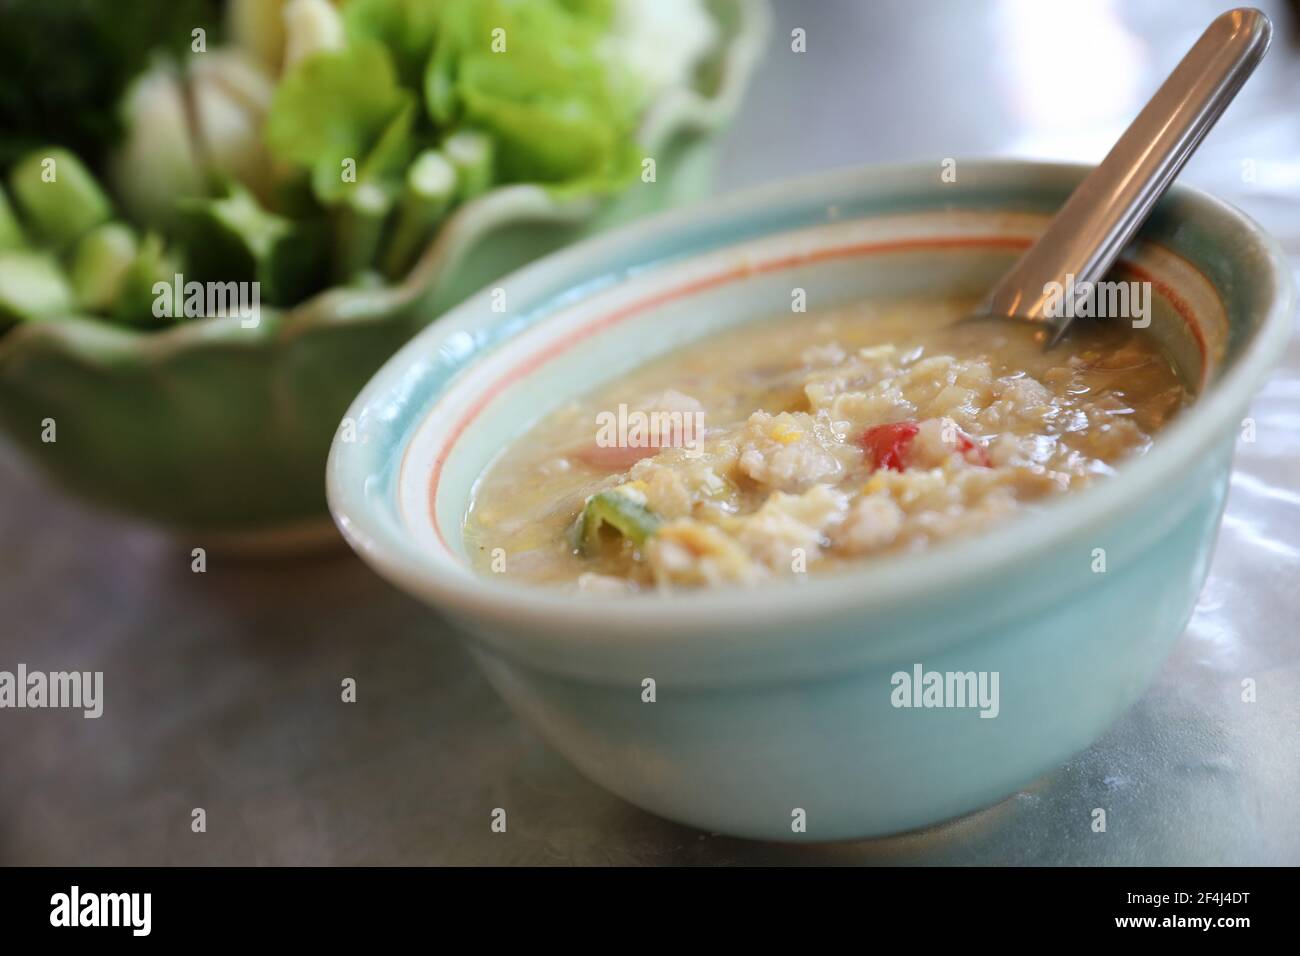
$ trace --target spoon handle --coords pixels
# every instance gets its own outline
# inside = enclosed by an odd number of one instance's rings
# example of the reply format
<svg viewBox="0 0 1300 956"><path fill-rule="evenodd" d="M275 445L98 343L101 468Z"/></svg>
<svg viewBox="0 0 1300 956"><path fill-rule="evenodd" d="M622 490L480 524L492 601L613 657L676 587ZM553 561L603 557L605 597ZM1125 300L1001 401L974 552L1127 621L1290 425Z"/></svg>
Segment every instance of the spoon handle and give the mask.
<svg viewBox="0 0 1300 956"><path fill-rule="evenodd" d="M1243 8L1228 11L1213 21L1097 167L1077 187L1042 234L986 297L976 314L1041 321L1051 329L1050 339L1059 338L1074 311L1064 310L1064 315L1048 315L1046 286L1056 281L1066 288L1066 276L1073 276L1075 286L1101 280L1179 171L1264 56L1272 35L1271 21L1259 10Z"/></svg>

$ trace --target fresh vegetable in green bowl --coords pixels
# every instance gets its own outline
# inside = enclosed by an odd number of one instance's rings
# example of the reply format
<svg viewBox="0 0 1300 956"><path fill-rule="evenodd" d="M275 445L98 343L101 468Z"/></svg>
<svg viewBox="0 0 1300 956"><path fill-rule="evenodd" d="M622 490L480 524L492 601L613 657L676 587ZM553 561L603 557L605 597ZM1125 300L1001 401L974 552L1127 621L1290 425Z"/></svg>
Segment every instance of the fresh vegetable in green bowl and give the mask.
<svg viewBox="0 0 1300 956"><path fill-rule="evenodd" d="M197 30L186 61L158 54L123 87L120 130L103 155L81 155L55 142L29 149L6 166L0 193L0 428L29 458L87 498L220 543L261 544L329 534L321 476L328 447L353 396L390 354L440 312L535 257L613 223L695 198L709 189L710 133L730 116L742 92L766 30L765 8L752 0L270 0L235 0L226 5L224 36ZM71 115L41 133L58 136L90 126Z"/></svg>

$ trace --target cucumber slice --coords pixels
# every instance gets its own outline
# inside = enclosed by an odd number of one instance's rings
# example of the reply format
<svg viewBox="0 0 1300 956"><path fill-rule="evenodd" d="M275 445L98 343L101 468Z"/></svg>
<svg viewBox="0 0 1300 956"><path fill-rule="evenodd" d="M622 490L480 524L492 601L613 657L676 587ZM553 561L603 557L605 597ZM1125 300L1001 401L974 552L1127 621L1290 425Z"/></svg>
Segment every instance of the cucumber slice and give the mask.
<svg viewBox="0 0 1300 956"><path fill-rule="evenodd" d="M10 184L14 197L27 225L36 236L59 249L64 249L88 231L111 218L112 208L107 197L94 177L73 153L61 148L49 148L29 154L14 167L10 177Z"/></svg>
<svg viewBox="0 0 1300 956"><path fill-rule="evenodd" d="M120 223L110 222L97 227L89 232L78 241L73 258L71 270L72 285L78 301L83 308L98 313L106 312L115 301L126 273L137 257L138 245L132 229Z"/></svg>
<svg viewBox="0 0 1300 956"><path fill-rule="evenodd" d="M76 303L72 287L54 257L44 253L21 250L0 251L0 326L19 321L38 321L75 312Z"/></svg>

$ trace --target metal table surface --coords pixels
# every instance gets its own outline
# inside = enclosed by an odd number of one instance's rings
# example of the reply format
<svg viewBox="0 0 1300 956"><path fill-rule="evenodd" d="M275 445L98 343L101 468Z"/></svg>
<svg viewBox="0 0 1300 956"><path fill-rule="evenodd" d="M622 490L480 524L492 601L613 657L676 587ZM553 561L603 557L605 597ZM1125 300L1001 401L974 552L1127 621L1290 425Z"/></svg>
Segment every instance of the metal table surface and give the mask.
<svg viewBox="0 0 1300 956"><path fill-rule="evenodd" d="M12 456L0 454L0 668L103 670L105 708L97 721L71 711L0 710L0 862L11 864L1005 863L1190 864L1300 862L1300 351L1300 336L1252 410L1258 440L1242 444L1211 576L1189 627L1152 689L1104 738L1066 765L997 807L928 831L875 841L817 846L767 845L701 833L654 818L590 784L509 714L434 613L385 584L346 551L291 561L228 561L213 555L205 574L191 573L188 548L145 528L91 511L47 486ZM724 150L723 182L730 188L837 165L900 159L932 161L997 154L1095 160L1220 6L1206 3L822 2L777 4L771 52ZM1283 240L1300 265L1300 52L1280 35L1268 61L1184 175L1246 208ZM509 807L509 833L489 831L493 807ZM1092 807L1106 807L1110 826L1100 835L1089 827ZM807 29L807 53L789 52L790 30ZM340 681L357 680L357 702L341 703ZM206 810L207 832L191 832L191 810ZM1240 699L1246 677L1258 688L1254 703Z"/></svg>

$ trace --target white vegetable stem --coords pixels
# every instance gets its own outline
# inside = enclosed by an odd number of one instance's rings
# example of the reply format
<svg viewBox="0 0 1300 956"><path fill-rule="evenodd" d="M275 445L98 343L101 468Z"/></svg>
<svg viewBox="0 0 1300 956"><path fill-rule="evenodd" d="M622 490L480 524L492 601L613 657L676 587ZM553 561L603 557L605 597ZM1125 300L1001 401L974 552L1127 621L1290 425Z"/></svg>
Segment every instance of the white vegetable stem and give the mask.
<svg viewBox="0 0 1300 956"><path fill-rule="evenodd" d="M127 135L113 165L113 181L123 206L135 219L153 225L167 225L174 219L176 198L200 195L204 192L206 179L195 144L192 139L182 89L178 78L170 68L160 65L136 80L127 93L123 111Z"/></svg>
<svg viewBox="0 0 1300 956"><path fill-rule="evenodd" d="M384 255L383 272L394 280L404 274L434 231L455 196L457 188L457 171L444 153L434 150L426 150L420 154L408 169L394 232Z"/></svg>
<svg viewBox="0 0 1300 956"><path fill-rule="evenodd" d="M227 32L237 46L245 51L257 61L273 76L278 74L282 63L285 45L284 12L284 0L229 0L226 11L226 22Z"/></svg>
<svg viewBox="0 0 1300 956"><path fill-rule="evenodd" d="M290 0L284 7L285 43L283 66L287 71L303 59L317 52L342 49L346 43L342 19L334 7L326 0Z"/></svg>
<svg viewBox="0 0 1300 956"><path fill-rule="evenodd" d="M384 225L392 204L390 199L381 188L373 183L362 181L352 186L336 213L335 280L345 284L372 265L382 237Z"/></svg>
<svg viewBox="0 0 1300 956"><path fill-rule="evenodd" d="M696 68L719 40L719 25L701 0L615 0L613 28L606 42L606 53L611 63L619 64L632 72L644 84L646 101L652 100L669 87L690 85Z"/></svg>
<svg viewBox="0 0 1300 956"><path fill-rule="evenodd" d="M493 179L493 145L491 139L485 134L476 130L466 129L452 134L442 144L443 151L455 169L459 185L457 196L462 200L472 198L487 190Z"/></svg>
<svg viewBox="0 0 1300 956"><path fill-rule="evenodd" d="M233 178L247 185L260 197L265 198L271 193L271 162L261 138L261 126L273 93L270 80L254 65L239 54L228 51L214 51L193 61L189 74L190 101L193 108L193 125L200 141L208 172L223 178Z"/></svg>

